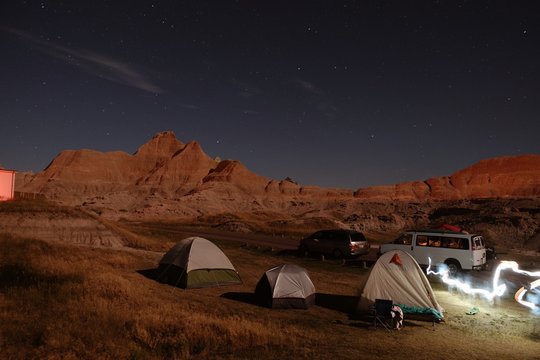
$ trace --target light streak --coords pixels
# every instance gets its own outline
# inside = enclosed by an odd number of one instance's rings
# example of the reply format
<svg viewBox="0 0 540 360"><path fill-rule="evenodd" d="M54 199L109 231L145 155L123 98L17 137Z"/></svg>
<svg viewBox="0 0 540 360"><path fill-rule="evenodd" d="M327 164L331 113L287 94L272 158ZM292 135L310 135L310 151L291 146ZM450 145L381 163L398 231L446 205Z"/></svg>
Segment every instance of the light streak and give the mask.
<svg viewBox="0 0 540 360"><path fill-rule="evenodd" d="M426 274L431 275L431 274L440 276L444 283L455 287L468 294L479 294L491 301L497 296L502 296L506 290L506 284L499 284L501 271L510 269L516 273L527 275L533 277L540 277L540 271L536 271L532 272L519 269L518 263L514 261L501 261L495 271L493 278L492 290L490 291L485 289L473 288L468 284L456 279L450 278L448 269L444 268L436 272L431 270L431 258L428 258L429 263ZM514 297L517 302L532 309L535 309L540 306L522 299L528 290L523 287L516 292ZM540 286L540 279L539 279L532 282L529 289L530 290Z"/></svg>
<svg viewBox="0 0 540 360"><path fill-rule="evenodd" d="M457 279L450 278L448 269L441 269L441 271L435 272L431 270L431 259L428 257L429 263L427 270L427 275L439 275L444 283L456 287L462 291L468 294L478 294L482 295L491 301L495 296L499 296L503 295L506 290L506 284L498 284L499 276L501 268L502 262L497 269L493 281L493 291L489 291L484 289L473 288L468 284L461 281Z"/></svg>
<svg viewBox="0 0 540 360"><path fill-rule="evenodd" d="M514 297L517 302L533 310L535 310L539 307L537 305L531 302L523 300L524 295L529 291L535 288L540 287L540 279L533 281L530 285L529 290L524 287L520 288L516 293Z"/></svg>

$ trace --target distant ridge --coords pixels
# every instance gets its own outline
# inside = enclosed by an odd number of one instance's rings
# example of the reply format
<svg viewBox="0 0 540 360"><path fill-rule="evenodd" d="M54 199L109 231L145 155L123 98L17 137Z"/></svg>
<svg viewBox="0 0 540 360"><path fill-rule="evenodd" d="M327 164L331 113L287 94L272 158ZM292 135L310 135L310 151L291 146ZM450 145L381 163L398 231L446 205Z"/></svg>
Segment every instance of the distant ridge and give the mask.
<svg viewBox="0 0 540 360"><path fill-rule="evenodd" d="M393 185L362 188L355 191L301 185L289 179L278 181L255 174L237 160L214 160L205 153L198 142L194 141L185 144L178 140L172 131L165 131L155 135L132 155L121 151L105 152L84 149L63 151L41 172L33 176L19 177L16 190L44 194L48 198L75 205L90 202L105 204L112 209L124 209L128 212L156 206L160 199L176 201L181 213L188 215L211 213L223 211L288 210L295 212L300 209L313 210L336 199L366 202L420 202L434 200L455 200L493 198L540 198L540 155L526 155L483 160L451 175ZM168 204L168 210L175 206Z"/></svg>
<svg viewBox="0 0 540 360"><path fill-rule="evenodd" d="M192 224L226 231L295 234L328 228L348 228L365 232L369 238L387 239L408 228L423 228L448 223L484 235L487 241L498 246L540 249L540 155L528 155L487 159L447 176L386 186L376 186L355 190L303 186L288 178L281 180L270 179L252 172L237 160L214 160L205 153L198 142L193 141L183 144L170 130L155 135L132 155L121 151L105 152L84 149L63 151L42 171L36 174L17 173L16 191L41 196L61 204L77 207L108 219L153 220Z"/></svg>
<svg viewBox="0 0 540 360"><path fill-rule="evenodd" d="M400 201L451 200L489 198L523 198L540 196L540 155L528 155L500 157L481 161L449 176L437 177L422 181L416 181L387 186L377 186L360 189L355 192L355 197L368 200Z"/></svg>

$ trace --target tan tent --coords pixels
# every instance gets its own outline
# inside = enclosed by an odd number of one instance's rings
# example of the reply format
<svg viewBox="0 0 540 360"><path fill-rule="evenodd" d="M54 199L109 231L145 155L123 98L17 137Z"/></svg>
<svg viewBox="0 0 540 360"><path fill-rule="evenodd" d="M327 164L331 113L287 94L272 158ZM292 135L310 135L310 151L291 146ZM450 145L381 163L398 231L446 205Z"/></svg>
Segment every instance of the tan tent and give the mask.
<svg viewBox="0 0 540 360"><path fill-rule="evenodd" d="M315 303L315 288L306 270L299 266L292 264L284 264L270 269L265 272L257 284L255 291L255 298L261 305L273 308L297 308L306 309Z"/></svg>
<svg viewBox="0 0 540 360"><path fill-rule="evenodd" d="M439 305L429 282L426 276L418 264L411 255L400 250L395 250L384 253L373 266L366 283L361 294L358 306L360 312L367 311L376 299L383 299L392 300L394 304L402 307L404 313L426 314L431 313L441 320L443 308Z"/></svg>
<svg viewBox="0 0 540 360"><path fill-rule="evenodd" d="M161 259L157 273L158 280L173 285L185 288L196 288L217 286L242 283L240 277L232 264L225 254L214 244L206 239L198 237L191 237L180 241L170 250Z"/></svg>

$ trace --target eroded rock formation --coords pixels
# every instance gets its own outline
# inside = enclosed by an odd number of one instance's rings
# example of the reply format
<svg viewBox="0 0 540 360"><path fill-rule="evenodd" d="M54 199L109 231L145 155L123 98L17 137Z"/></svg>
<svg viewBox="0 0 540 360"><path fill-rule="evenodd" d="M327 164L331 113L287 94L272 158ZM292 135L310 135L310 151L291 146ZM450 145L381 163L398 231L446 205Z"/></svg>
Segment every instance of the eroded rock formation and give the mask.
<svg viewBox="0 0 540 360"><path fill-rule="evenodd" d="M184 145L171 131L157 134L132 155L119 151L105 153L91 150L67 150L59 154L46 169L35 175L24 174L17 178L17 191L42 194L49 199L65 204L96 209L105 216L113 218L155 218L211 220L219 224L219 218L228 219L234 214L236 224L248 224L244 228L255 229L271 228L285 231L314 229L322 227L350 227L375 234L395 233L409 227L428 226L432 223L442 221L447 218L432 216L440 208L466 208L471 200L510 201L524 199L537 203L540 198L540 155L527 155L484 160L447 176L386 186L377 186L355 190L322 188L314 186L303 186L289 179L276 180L257 175L235 160L214 160L205 153L195 140ZM464 215L449 220L473 227L491 221L498 226L522 227L520 244L534 243L539 236L538 213L527 212L526 220L518 222L503 214L491 218L483 213L485 207L475 204L473 208L481 207L482 216ZM466 219L476 219L472 223Z"/></svg>

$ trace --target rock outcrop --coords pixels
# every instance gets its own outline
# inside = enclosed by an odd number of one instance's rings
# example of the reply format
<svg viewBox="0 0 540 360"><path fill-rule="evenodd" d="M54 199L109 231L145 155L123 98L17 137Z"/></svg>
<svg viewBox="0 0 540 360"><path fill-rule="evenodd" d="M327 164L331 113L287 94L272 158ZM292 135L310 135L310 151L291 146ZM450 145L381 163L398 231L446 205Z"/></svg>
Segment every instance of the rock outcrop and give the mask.
<svg viewBox="0 0 540 360"><path fill-rule="evenodd" d="M212 201L229 199L225 202L250 200L264 207L276 207L281 210L293 200L310 199L319 204L340 199L369 202L392 202L396 201L413 202L458 200L489 198L517 198L540 197L540 155L530 155L497 158L482 161L448 176L384 186L377 186L359 189L353 193L344 189L327 189L314 186L303 186L289 179L279 181L266 178L250 171L238 161L231 160L217 161L208 156L196 141L185 144L179 141L171 131L156 134L148 143L143 145L132 155L119 151L105 153L92 150L66 150L59 154L45 170L31 177L20 177L17 186L18 191L44 194L49 198L72 204L87 202L101 197L113 198L119 194L132 195L143 201L147 196L180 199L184 196Z"/></svg>
<svg viewBox="0 0 540 360"><path fill-rule="evenodd" d="M67 150L62 152L51 162L47 168L25 183L16 185L19 191L44 194L49 198L73 204L95 196L102 196L114 192L131 191L136 194L158 191L166 194L187 192L200 183L202 179L217 163L205 154L197 143L193 142L186 145L177 140L173 132L168 131L156 134L148 143L143 145L132 155L119 151L105 153L92 150Z"/></svg>
<svg viewBox="0 0 540 360"><path fill-rule="evenodd" d="M520 244L538 243L539 234L540 212L519 212L528 220L518 221L503 209L512 208L510 203L524 199L532 200L531 208L540 201L540 155L527 155L484 160L447 176L386 186L363 188L356 191L304 186L290 179L276 180L255 174L236 160L214 160L205 153L197 142L181 143L171 131L157 134L132 155L119 151L105 153L91 150L68 150L59 154L46 169L37 174L17 177L16 191L41 194L62 204L82 207L110 218L129 218L188 219L192 222L210 222L219 226L225 224L244 229L261 229L269 231L307 231L323 227L345 227L357 229L377 236L397 233L405 228L424 227L447 220L472 229L487 223L500 234L518 234ZM449 216L433 216L440 208L457 209L455 213L449 211ZM490 216L490 207L497 200L497 217ZM462 211L472 206L477 210L478 217ZM481 199L480 205L469 202ZM512 227L518 227L519 231L513 233Z"/></svg>
<svg viewBox="0 0 540 360"><path fill-rule="evenodd" d="M540 197L540 155L523 155L523 156L503 157L485 160L459 171L449 176L433 178L423 181L408 182L389 186L377 186L360 189L355 192L354 196L360 199L371 201L413 201L474 199L489 198L513 198Z"/></svg>

